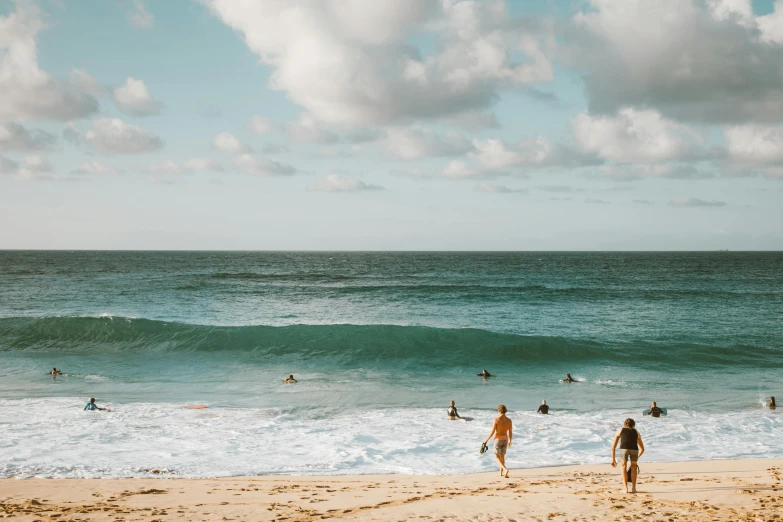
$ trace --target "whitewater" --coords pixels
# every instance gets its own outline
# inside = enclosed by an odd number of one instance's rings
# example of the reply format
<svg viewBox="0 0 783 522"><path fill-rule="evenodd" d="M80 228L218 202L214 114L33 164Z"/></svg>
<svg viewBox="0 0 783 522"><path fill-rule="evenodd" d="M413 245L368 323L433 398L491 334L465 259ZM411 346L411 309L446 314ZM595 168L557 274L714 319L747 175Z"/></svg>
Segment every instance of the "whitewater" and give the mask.
<svg viewBox="0 0 783 522"><path fill-rule="evenodd" d="M493 470L492 458L477 454L499 403L507 405L515 425L515 442L508 458L512 468L607 462L612 435L627 416L636 419L652 461L782 457L783 416L763 406L769 395L783 396L783 255L775 253L493 253L0 252L0 477L232 476L261 474L464 473ZM640 415L653 399L670 411L668 418L654 419ZM471 422L448 421L444 412L451 399ZM91 396L112 412L82 411ZM544 398L552 408L549 417L533 413ZM55 365L67 374L54 380L46 374ZM568 372L580 381L570 385L558 382ZM484 381L475 374L486 367L495 377ZM281 382L290 373L300 381L293 386ZM193 403L209 406L203 410L187 409Z"/></svg>

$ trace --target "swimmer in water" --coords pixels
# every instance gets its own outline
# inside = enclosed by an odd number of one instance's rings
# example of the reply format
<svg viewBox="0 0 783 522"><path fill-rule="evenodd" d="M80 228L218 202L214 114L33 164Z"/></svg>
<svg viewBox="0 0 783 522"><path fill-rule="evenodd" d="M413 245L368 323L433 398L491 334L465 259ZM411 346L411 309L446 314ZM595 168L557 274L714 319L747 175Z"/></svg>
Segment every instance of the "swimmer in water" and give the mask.
<svg viewBox="0 0 783 522"><path fill-rule="evenodd" d="M509 471L505 465L505 456L507 448L511 447L513 434L512 425L512 420L506 417L507 409L502 403L498 408L499 416L494 420L492 430L484 442L485 445L494 434L495 444L495 449L496 459L500 468L500 476L507 478L509 477Z"/></svg>
<svg viewBox="0 0 783 522"><path fill-rule="evenodd" d="M543 400L541 405L538 408L536 412L539 413L544 414L548 414L549 410L549 406L547 405L546 400Z"/></svg>
<svg viewBox="0 0 783 522"><path fill-rule="evenodd" d="M284 378L284 383L297 383L297 381L294 377L293 375L289 375L289 377L285 379Z"/></svg>
<svg viewBox="0 0 783 522"><path fill-rule="evenodd" d="M774 396L771 396L768 403L767 407L770 409L776 409L776 405L775 398Z"/></svg>
<svg viewBox="0 0 783 522"><path fill-rule="evenodd" d="M481 376L485 378L489 377L493 377L492 376L485 368L483 371L477 374L477 376Z"/></svg>
<svg viewBox="0 0 783 522"><path fill-rule="evenodd" d="M53 376L62 375L64 374L59 370L57 368L53 368L51 372L49 372L49 375Z"/></svg>
<svg viewBox="0 0 783 522"><path fill-rule="evenodd" d="M576 380L572 378L572 377L569 372L564 380L564 381L568 383L577 382Z"/></svg>
<svg viewBox="0 0 783 522"><path fill-rule="evenodd" d="M448 419L451 420L462 419L462 417L460 417L458 413L455 405L455 401L452 400L450 403L450 407L447 410Z"/></svg>
<svg viewBox="0 0 783 522"><path fill-rule="evenodd" d="M84 409L86 411L93 411L97 410L102 411L108 411L108 409L106 408L102 408L98 407L95 403L95 398L91 398L89 402L86 405Z"/></svg>
<svg viewBox="0 0 783 522"><path fill-rule="evenodd" d="M653 401L651 406L648 412L649 415L656 418L667 415L666 411L658 407L655 401Z"/></svg>

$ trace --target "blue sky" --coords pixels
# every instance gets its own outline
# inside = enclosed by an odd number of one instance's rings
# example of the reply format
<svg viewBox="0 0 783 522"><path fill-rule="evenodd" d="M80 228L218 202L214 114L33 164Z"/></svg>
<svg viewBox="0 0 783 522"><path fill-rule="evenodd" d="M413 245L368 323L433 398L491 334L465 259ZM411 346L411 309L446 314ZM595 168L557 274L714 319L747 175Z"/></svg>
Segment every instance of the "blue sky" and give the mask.
<svg viewBox="0 0 783 522"><path fill-rule="evenodd" d="M511 250L783 249L783 4L783 0L591 0L587 2L427 0L166 0L0 0L0 221L0 248L124 249Z"/></svg>

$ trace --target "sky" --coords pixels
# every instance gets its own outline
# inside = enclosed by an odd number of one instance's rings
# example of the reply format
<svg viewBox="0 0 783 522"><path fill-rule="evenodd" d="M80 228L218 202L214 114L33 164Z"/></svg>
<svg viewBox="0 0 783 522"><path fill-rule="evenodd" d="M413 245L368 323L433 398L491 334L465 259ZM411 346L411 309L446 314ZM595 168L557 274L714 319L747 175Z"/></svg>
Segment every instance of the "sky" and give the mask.
<svg viewBox="0 0 783 522"><path fill-rule="evenodd" d="M783 0L0 0L0 249L376 250L783 250Z"/></svg>

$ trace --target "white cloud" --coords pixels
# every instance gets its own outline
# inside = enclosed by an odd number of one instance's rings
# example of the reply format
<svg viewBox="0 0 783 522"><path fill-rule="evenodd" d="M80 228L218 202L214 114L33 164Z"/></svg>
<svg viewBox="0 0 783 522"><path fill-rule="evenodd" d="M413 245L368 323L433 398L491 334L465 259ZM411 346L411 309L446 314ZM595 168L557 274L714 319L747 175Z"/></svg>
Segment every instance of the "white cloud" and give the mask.
<svg viewBox="0 0 783 522"><path fill-rule="evenodd" d="M153 16L146 8L142 0L133 0L133 11L129 13L128 17L129 21L134 27L146 29L152 27L154 20Z"/></svg>
<svg viewBox="0 0 783 522"><path fill-rule="evenodd" d="M103 85L90 75L84 71L75 68L71 70L69 78L70 82L92 96L98 97L103 95L107 89Z"/></svg>
<svg viewBox="0 0 783 522"><path fill-rule="evenodd" d="M185 169L181 166L171 160L166 160L157 164L150 165L147 169L148 172L155 174L178 175L185 173Z"/></svg>
<svg viewBox="0 0 783 522"><path fill-rule="evenodd" d="M407 128L390 128L386 133L386 137L380 141L381 146L393 157L406 160L410 160L428 157L459 156L471 150L472 146L470 140L460 135L442 135L421 129Z"/></svg>
<svg viewBox="0 0 783 522"><path fill-rule="evenodd" d="M769 43L783 41L783 2L777 0L774 14L753 18L750 0L589 0L589 6L574 17L573 22L563 36L569 43L570 63L583 72L590 113L611 114L624 107L655 109L666 117L679 120L720 123L771 122L783 120L783 47Z"/></svg>
<svg viewBox="0 0 783 522"><path fill-rule="evenodd" d="M246 153L252 151L251 147L242 144L236 136L227 132L223 132L216 135L213 140L213 147L216 151L232 154Z"/></svg>
<svg viewBox="0 0 783 522"><path fill-rule="evenodd" d="M486 183L478 184L475 188L476 191L483 192L501 194L517 193L526 194L529 192L527 188L519 189L512 189L504 185L492 184Z"/></svg>
<svg viewBox="0 0 783 522"><path fill-rule="evenodd" d="M172 160L167 160L156 164L150 165L147 169L148 173L160 175L180 175L192 172L203 171L220 172L223 170L222 165L218 162L204 158L192 158L180 164Z"/></svg>
<svg viewBox="0 0 783 522"><path fill-rule="evenodd" d="M64 121L87 116L97 111L98 103L94 97L61 80L53 78L38 67L36 37L43 26L40 10L33 1L17 0L15 4L15 10L4 17L0 17L0 94L0 121L48 119Z"/></svg>
<svg viewBox="0 0 783 522"><path fill-rule="evenodd" d="M674 161L703 154L698 134L686 126L665 119L657 111L623 108L615 117L607 116L594 116L584 112L577 115L571 121L573 132L583 150L597 154L607 159L621 163L641 163Z"/></svg>
<svg viewBox="0 0 783 522"><path fill-rule="evenodd" d="M608 201L595 198L587 198L583 201L588 204L594 204L607 205L611 203Z"/></svg>
<svg viewBox="0 0 783 522"><path fill-rule="evenodd" d="M72 171L72 174L86 174L109 175L116 175L122 173L122 171L104 162L96 160L90 160L82 163L79 169Z"/></svg>
<svg viewBox="0 0 783 522"><path fill-rule="evenodd" d="M45 131L36 129L29 130L19 124L12 122L0 123L0 151L18 150L22 151L43 150L52 148L56 142L56 136Z"/></svg>
<svg viewBox="0 0 783 522"><path fill-rule="evenodd" d="M241 33L247 46L274 70L269 86L285 91L291 100L303 107L319 121L346 126L372 125L448 116L485 108L493 104L501 91L552 79L552 68L531 31L510 16L503 2L483 2L420 0L305 0L301 2L237 2L233 0L204 0L219 19ZM408 37L413 34L424 35L437 44L433 52L421 53L409 45Z"/></svg>
<svg viewBox="0 0 783 522"><path fill-rule="evenodd" d="M119 119L101 119L93 121L93 129L86 132L84 136L84 142L91 148L101 153L108 154L140 154L153 151L162 148L163 144L161 138L138 127L126 123Z"/></svg>
<svg viewBox="0 0 783 522"><path fill-rule="evenodd" d="M51 172L53 169L53 165L47 159L37 155L29 155L24 157L25 168L31 172L38 173Z"/></svg>
<svg viewBox="0 0 783 522"><path fill-rule="evenodd" d="M271 131L273 127L272 122L268 118L257 116L253 116L249 122L250 129L255 133L260 135L265 134Z"/></svg>
<svg viewBox="0 0 783 522"><path fill-rule="evenodd" d="M286 133L291 140L299 143L322 144L333 144L339 142L339 135L320 124L310 115L302 115L299 120L286 123L285 126Z"/></svg>
<svg viewBox="0 0 783 522"><path fill-rule="evenodd" d="M696 198L682 198L680 199L674 199L669 202L669 206L678 207L723 207L728 204L725 202L713 200L703 200Z"/></svg>
<svg viewBox="0 0 783 522"><path fill-rule="evenodd" d="M741 164L753 164L757 165L774 164L783 164L783 127L776 126L741 125L726 128L724 132L731 161Z"/></svg>
<svg viewBox="0 0 783 522"><path fill-rule="evenodd" d="M458 160L451 160L442 171L442 176L454 179L464 179L482 176L482 173L472 168L465 162ZM422 177L421 175L416 177Z"/></svg>
<svg viewBox="0 0 783 522"><path fill-rule="evenodd" d="M262 176L289 176L295 174L297 171L293 166L262 158L259 158L251 154L246 153L234 158L233 163L239 170L247 174Z"/></svg>
<svg viewBox="0 0 783 522"><path fill-rule="evenodd" d="M202 171L223 172L223 167L219 162L212 160L204 158L194 158L187 160L184 164L184 168L191 171Z"/></svg>
<svg viewBox="0 0 783 522"><path fill-rule="evenodd" d="M379 190L383 190L382 186L367 184L361 180L339 176L335 174L330 174L324 180L319 180L307 187L307 191L338 192L353 192Z"/></svg>
<svg viewBox="0 0 783 522"><path fill-rule="evenodd" d="M575 188L571 186L565 185L545 185L534 187L538 190L546 192L555 193L569 193L582 192L582 189Z"/></svg>
<svg viewBox="0 0 783 522"><path fill-rule="evenodd" d="M774 6L773 12L757 18L756 20L764 42L772 43L783 44L783 0L776 0Z"/></svg>
<svg viewBox="0 0 783 522"><path fill-rule="evenodd" d="M114 101L118 108L126 113L138 116L144 116L160 114L161 104L153 99L150 94L148 89L143 81L128 77L125 83L121 86L114 89L112 93Z"/></svg>

